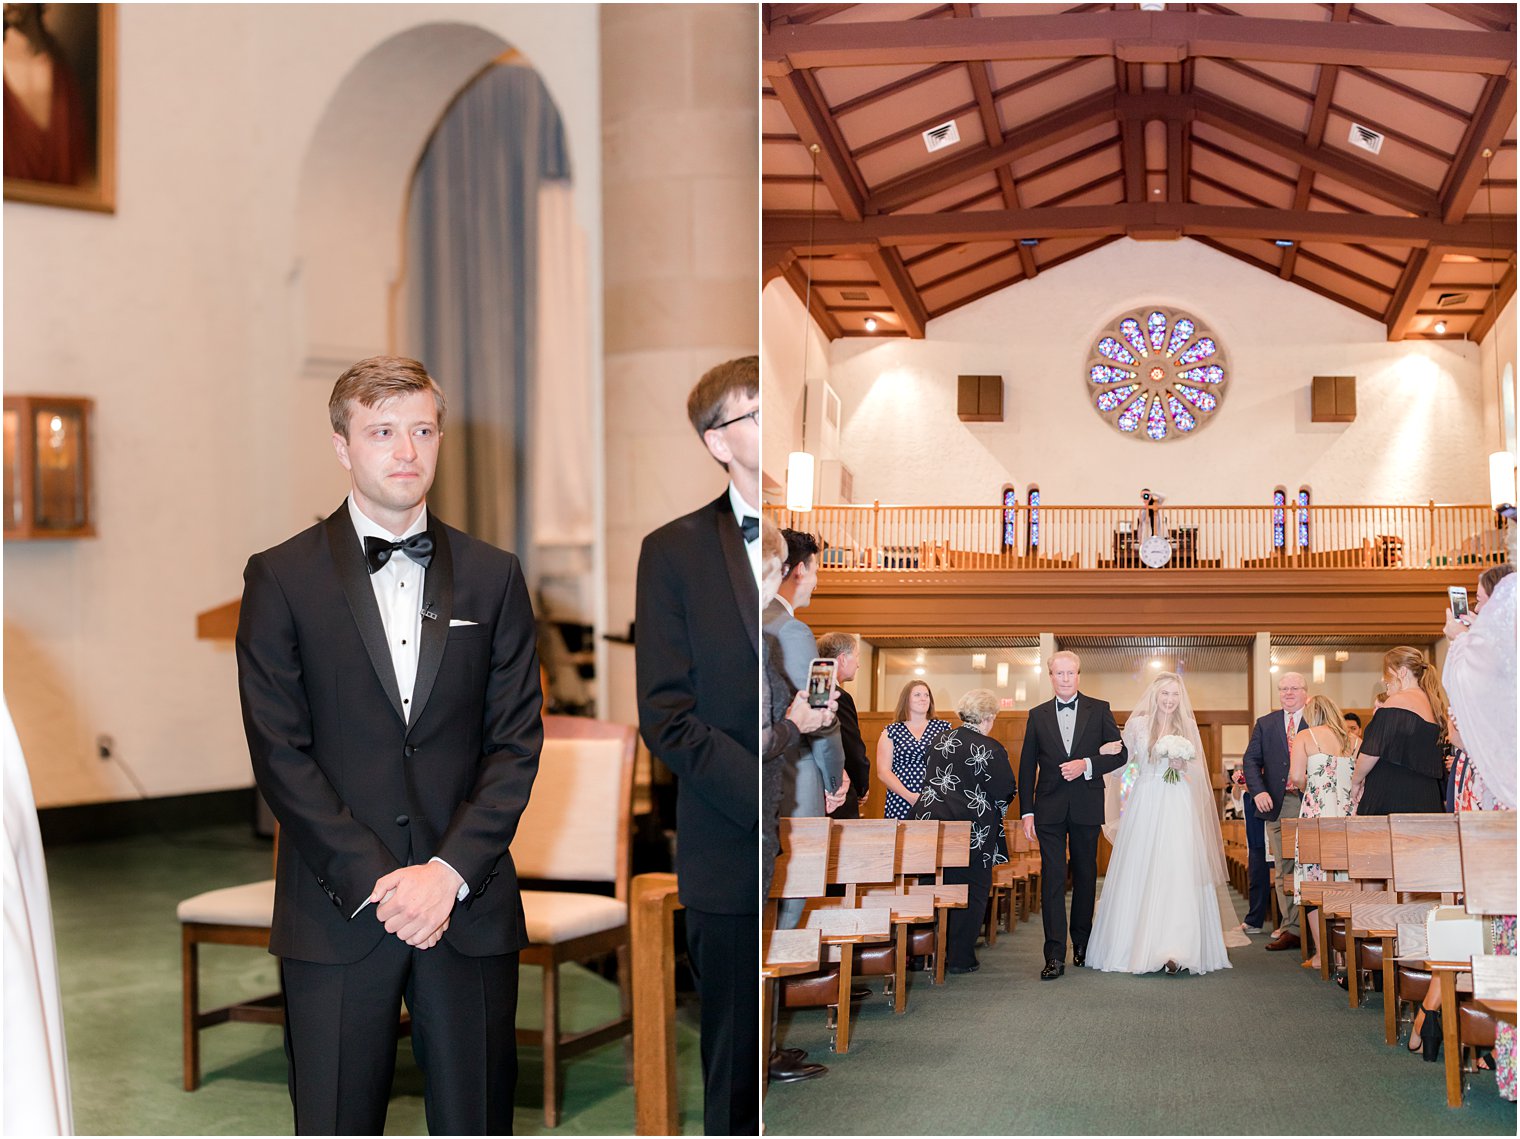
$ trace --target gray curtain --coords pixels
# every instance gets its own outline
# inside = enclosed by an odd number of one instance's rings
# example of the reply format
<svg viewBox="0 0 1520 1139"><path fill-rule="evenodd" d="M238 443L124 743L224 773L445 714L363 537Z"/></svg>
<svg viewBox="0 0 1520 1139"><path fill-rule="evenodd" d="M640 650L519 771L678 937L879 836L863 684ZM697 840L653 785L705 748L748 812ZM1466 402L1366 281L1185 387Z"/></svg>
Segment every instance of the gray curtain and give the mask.
<svg viewBox="0 0 1520 1139"><path fill-rule="evenodd" d="M538 248L538 195L542 181L569 179L569 161L559 114L536 72L524 66L500 65L489 67L458 96L431 138L415 173L407 223L405 350L424 362L449 399L442 453L430 505L440 518L486 541L531 557L528 479L533 402Z"/></svg>

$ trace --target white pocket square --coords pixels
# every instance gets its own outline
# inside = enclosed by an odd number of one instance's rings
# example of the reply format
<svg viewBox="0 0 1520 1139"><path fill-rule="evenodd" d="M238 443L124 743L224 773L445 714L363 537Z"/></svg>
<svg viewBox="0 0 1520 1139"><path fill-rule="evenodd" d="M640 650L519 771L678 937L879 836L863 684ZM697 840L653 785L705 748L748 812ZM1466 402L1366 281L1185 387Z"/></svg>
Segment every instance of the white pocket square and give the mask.
<svg viewBox="0 0 1520 1139"><path fill-rule="evenodd" d="M449 623L449 627L470 626L474 626L478 624L478 622L468 620L456 619L451 619Z"/></svg>

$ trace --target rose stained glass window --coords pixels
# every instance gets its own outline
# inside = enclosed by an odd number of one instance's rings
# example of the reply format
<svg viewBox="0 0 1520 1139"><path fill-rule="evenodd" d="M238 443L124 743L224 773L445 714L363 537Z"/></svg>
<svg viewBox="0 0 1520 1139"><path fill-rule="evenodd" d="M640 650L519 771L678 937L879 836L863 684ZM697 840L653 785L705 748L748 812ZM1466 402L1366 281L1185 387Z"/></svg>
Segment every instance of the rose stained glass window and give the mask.
<svg viewBox="0 0 1520 1139"><path fill-rule="evenodd" d="M1138 439L1162 442L1186 437L1200 430L1219 409L1231 374L1221 343L1194 318L1178 311L1158 306L1144 308L1122 315L1099 333L1088 356L1085 379L1096 411L1118 431Z"/></svg>

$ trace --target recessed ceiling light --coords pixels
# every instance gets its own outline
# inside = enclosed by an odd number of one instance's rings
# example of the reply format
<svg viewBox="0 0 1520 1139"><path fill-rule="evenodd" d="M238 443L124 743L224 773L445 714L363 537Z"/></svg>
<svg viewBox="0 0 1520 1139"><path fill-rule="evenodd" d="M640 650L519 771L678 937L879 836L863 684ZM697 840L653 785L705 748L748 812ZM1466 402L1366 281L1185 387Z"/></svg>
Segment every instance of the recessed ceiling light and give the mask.
<svg viewBox="0 0 1520 1139"><path fill-rule="evenodd" d="M1447 327L1445 321L1437 321L1434 326L1434 331L1439 335L1444 334Z"/></svg>
<svg viewBox="0 0 1520 1139"><path fill-rule="evenodd" d="M873 318L869 317L865 320L864 325L867 332L874 332L877 328L877 321Z"/></svg>
<svg viewBox="0 0 1520 1139"><path fill-rule="evenodd" d="M1022 246L1031 247L1039 245L1039 238L1026 238L1028 237L1019 239L1019 244Z"/></svg>
<svg viewBox="0 0 1520 1139"><path fill-rule="evenodd" d="M1277 673L1280 667L1275 664L1269 667L1269 672L1273 674Z"/></svg>
<svg viewBox="0 0 1520 1139"><path fill-rule="evenodd" d="M917 676L921 676L925 675L925 669L922 667L918 667L914 669L914 674Z"/></svg>
<svg viewBox="0 0 1520 1139"><path fill-rule="evenodd" d="M1294 246L1294 241L1290 239L1275 239L1274 243L1277 247L1286 248Z"/></svg>

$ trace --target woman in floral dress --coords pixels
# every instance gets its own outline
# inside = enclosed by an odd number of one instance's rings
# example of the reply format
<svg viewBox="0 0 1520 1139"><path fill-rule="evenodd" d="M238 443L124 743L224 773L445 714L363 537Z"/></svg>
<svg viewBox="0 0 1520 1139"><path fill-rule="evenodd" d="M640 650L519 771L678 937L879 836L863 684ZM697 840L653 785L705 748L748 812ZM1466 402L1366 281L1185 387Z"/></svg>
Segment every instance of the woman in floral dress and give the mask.
<svg viewBox="0 0 1520 1139"><path fill-rule="evenodd" d="M1342 711L1333 701L1322 695L1311 699L1305 709L1302 728L1295 737L1290 757L1290 783L1303 788L1300 818L1343 817L1350 814L1354 748L1347 733ZM1326 872L1319 864L1305 863L1297 858L1296 836L1293 892L1295 902L1300 902L1301 883L1346 880L1348 876L1344 871ZM1305 964L1317 970L1321 966L1317 924L1306 922L1314 945L1313 958Z"/></svg>

